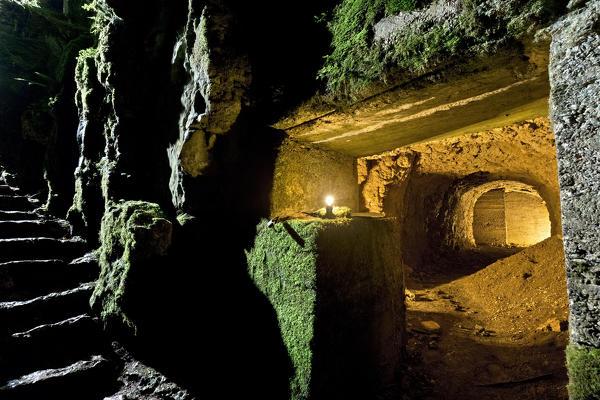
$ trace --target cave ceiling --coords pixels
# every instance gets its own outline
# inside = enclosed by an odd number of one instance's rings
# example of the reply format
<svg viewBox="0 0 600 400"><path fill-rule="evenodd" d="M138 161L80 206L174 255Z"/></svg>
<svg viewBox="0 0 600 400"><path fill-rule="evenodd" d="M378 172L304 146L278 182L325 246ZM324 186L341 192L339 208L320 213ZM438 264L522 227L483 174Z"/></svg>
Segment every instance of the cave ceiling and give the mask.
<svg viewBox="0 0 600 400"><path fill-rule="evenodd" d="M548 115L548 95L549 91L547 53L530 49L529 53L517 55L513 54L491 57L458 68L450 66L433 74L401 84L357 102L343 109L315 110L309 105L301 106L287 117L273 125L295 138L357 157L379 153L410 144L441 138L456 136L500 127L524 120Z"/></svg>

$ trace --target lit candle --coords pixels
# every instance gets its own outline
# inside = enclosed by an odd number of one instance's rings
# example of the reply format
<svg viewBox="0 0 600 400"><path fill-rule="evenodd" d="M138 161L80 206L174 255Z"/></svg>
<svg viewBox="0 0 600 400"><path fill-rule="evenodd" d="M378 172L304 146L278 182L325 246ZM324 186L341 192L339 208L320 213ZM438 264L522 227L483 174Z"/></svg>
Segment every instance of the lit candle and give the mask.
<svg viewBox="0 0 600 400"><path fill-rule="evenodd" d="M334 197L330 195L329 195L325 198L326 206L326 212L325 217L328 218L333 218L334 216L333 211L333 207Z"/></svg>

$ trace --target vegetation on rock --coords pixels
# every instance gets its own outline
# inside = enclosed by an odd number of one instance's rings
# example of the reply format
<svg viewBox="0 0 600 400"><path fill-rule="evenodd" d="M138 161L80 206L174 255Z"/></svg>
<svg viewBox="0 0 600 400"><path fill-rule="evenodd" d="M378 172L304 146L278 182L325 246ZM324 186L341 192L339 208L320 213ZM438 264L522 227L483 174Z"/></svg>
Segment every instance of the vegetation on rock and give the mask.
<svg viewBox="0 0 600 400"><path fill-rule="evenodd" d="M90 45L89 23L81 8L81 2L74 1L59 9L55 3L38 3L34 1L21 2L2 0L0 4L0 129L3 133L0 156L5 164L22 172L20 176L31 189L45 189L41 185L48 187L48 198L46 206L52 212L65 212L72 194L72 181L65 171L71 169L74 156L74 138L71 134L76 126L76 115L72 100L74 87L73 78L75 60L80 49ZM23 160L21 152L27 152L27 162ZM30 156L35 151L39 156Z"/></svg>
<svg viewBox="0 0 600 400"><path fill-rule="evenodd" d="M404 311L402 273L398 265L396 226L392 220L362 218L337 218L331 219L292 220L268 226L264 219L258 227L253 249L246 254L249 274L257 287L268 299L276 312L281 336L289 354L295 372L290 381L290 398L294 400L341 397L348 398L369 398L380 384L389 384L383 376L394 376L401 356ZM387 337L385 343L375 344L366 338L375 326L379 328L378 334ZM378 237L376 242L364 238ZM365 357L367 351L371 356Z"/></svg>
<svg viewBox="0 0 600 400"><path fill-rule="evenodd" d="M570 400L587 400L598 399L600 396L600 350L583 346L578 346L571 344L566 348L567 365L569 377L569 383L568 388Z"/></svg>
<svg viewBox="0 0 600 400"><path fill-rule="evenodd" d="M256 238L254 249L247 254L250 275L261 292L268 297L277 314L282 337L293 364L295 374L290 383L291 399L305 399L309 397L311 375L313 328L316 297L316 287L317 237L324 222L316 221L290 221L289 225L305 243L303 247L283 228L283 224L268 228L266 219L258 227L259 233ZM279 280L278 275L285 278Z"/></svg>
<svg viewBox="0 0 600 400"><path fill-rule="evenodd" d="M165 255L171 243L172 224L167 220L157 204L140 201L128 201L123 203L113 204L108 208L102 219L100 238L101 242L99 263L101 267L100 275L90 302L93 309L99 313L105 324L114 324L115 327L136 330L136 326L129 313L127 302L133 296L128 291L132 281L139 269L143 269L146 263L153 258Z"/></svg>
<svg viewBox="0 0 600 400"><path fill-rule="evenodd" d="M317 76L326 81L331 94L346 96L356 96L372 82L398 76L408 78L420 75L454 61L459 57L470 59L492 53L501 47L532 37L535 32L556 19L564 10L565 5L556 0L538 0L501 2L497 0L456 0L449 3L438 1L388 1L344 0L336 9L329 25L332 36L332 53L326 56L324 65ZM375 38L375 25L385 17L397 14L400 18L392 35L383 40Z"/></svg>

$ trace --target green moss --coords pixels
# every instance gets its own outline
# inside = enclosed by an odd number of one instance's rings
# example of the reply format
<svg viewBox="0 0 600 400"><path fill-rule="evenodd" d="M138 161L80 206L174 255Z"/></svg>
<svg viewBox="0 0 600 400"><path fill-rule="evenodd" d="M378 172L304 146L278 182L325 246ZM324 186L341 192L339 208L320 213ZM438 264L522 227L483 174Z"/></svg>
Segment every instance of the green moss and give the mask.
<svg viewBox="0 0 600 400"><path fill-rule="evenodd" d="M513 41L532 35L538 29L551 23L564 11L565 5L558 0L533 0L525 1L511 0L504 2L492 0L465 0L461 15L454 21L445 21L426 26L408 26L398 32L390 44L374 43L373 38L375 25L383 16L414 10L433 2L427 1L344 0L335 10L333 19L329 25L332 36L332 53L326 56L324 65L317 76L326 81L331 94L355 97L369 84L378 80L385 80L388 75L414 76L463 57L471 58L486 54Z"/></svg>
<svg viewBox="0 0 600 400"><path fill-rule="evenodd" d="M170 243L171 237L171 224L166 218L157 204L140 201L128 201L123 203L111 204L106 211L102 220L100 236L101 244L99 251L101 272L89 304L99 313L105 324L115 323L120 326L135 332L136 328L135 324L129 316L126 304L132 269L143 268L144 262L153 257L164 255Z"/></svg>
<svg viewBox="0 0 600 400"><path fill-rule="evenodd" d="M570 344L566 350L567 365L569 378L568 390L570 400L595 400L600 399L600 349L585 347L581 347Z"/></svg>
<svg viewBox="0 0 600 400"><path fill-rule="evenodd" d="M333 20L329 25L332 35L332 44L333 52L325 57L326 61L324 66L319 72L319 77L328 81L329 88L333 91L355 91L380 76L384 66L383 62L378 51L371 46L372 36L372 28L376 22L384 16L402 11L412 11L421 3L414 0L345 0L336 8Z"/></svg>
<svg viewBox="0 0 600 400"><path fill-rule="evenodd" d="M61 13L30 2L20 4L16 2L2 0L0 4L0 68L5 75L18 81L46 88L50 97L55 96L66 75L71 76L67 69L70 61L74 60L79 50L88 45L91 40L89 33L89 26L86 20L71 20Z"/></svg>
<svg viewBox="0 0 600 400"><path fill-rule="evenodd" d="M290 220L267 227L265 220L259 225L253 248L247 255L249 274L257 287L270 302L276 313L281 336L293 365L294 373L290 381L290 394L292 400L357 396L357 391L369 391L367 382L375 382L384 375L393 377L400 358L404 316L401 271L398 264L397 241L394 223L390 220L364 218L360 219L339 218L332 219ZM373 338L373 326L379 327L376 334L384 338L379 342ZM368 355L378 354L376 362ZM362 398L375 398L367 394Z"/></svg>
<svg viewBox="0 0 600 400"><path fill-rule="evenodd" d="M348 207L341 206L343 207L333 207L332 212L333 216L337 218L350 218L351 216L351 209ZM326 208L322 208L317 211L317 214L321 217L325 217L326 215Z"/></svg>
<svg viewBox="0 0 600 400"><path fill-rule="evenodd" d="M77 60L75 75L76 85L77 83L76 101L79 111L82 117L87 117L89 112L88 99L92 92L90 80L95 79L91 71L95 71L94 65L94 60L97 53L97 48L88 48L80 50Z"/></svg>
<svg viewBox="0 0 600 400"><path fill-rule="evenodd" d="M289 225L304 241L303 245L291 236L282 224L276 224L272 227L266 227L266 220L260 226L253 250L247 254L250 275L259 289L271 302L277 314L283 341L291 358L295 373L290 383L291 399L308 399L311 377L312 354L311 343L313 336L314 312L316 297L316 269L317 255L316 242L319 230L324 222L316 221L290 221Z"/></svg>

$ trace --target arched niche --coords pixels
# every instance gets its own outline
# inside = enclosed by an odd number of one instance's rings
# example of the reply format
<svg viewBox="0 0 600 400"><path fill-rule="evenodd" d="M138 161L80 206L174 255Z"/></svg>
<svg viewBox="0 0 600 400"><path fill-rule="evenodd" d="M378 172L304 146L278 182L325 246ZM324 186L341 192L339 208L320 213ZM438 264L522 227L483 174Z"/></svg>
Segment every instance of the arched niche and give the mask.
<svg viewBox="0 0 600 400"><path fill-rule="evenodd" d="M461 185L447 197L445 220L445 243L451 247L466 250L475 249L481 246L516 247L526 247L534 244L550 236L552 232L552 224L547 204L535 187L522 182L511 180L496 180L487 182L475 181Z"/></svg>
<svg viewBox="0 0 600 400"><path fill-rule="evenodd" d="M535 244L551 236L551 225L549 212L545 202L536 190L519 188L515 189L510 186L491 190L482 194L475 202L473 213L473 235L476 246L527 247Z"/></svg>

